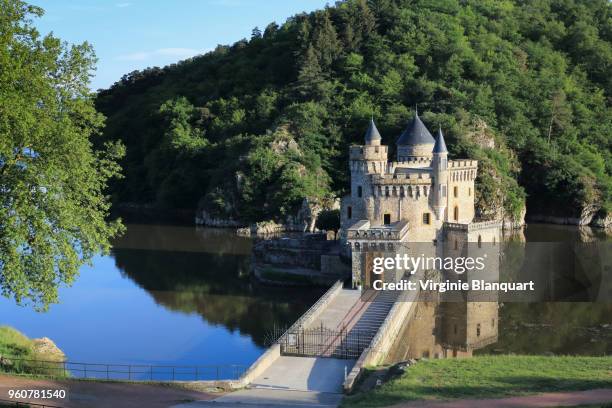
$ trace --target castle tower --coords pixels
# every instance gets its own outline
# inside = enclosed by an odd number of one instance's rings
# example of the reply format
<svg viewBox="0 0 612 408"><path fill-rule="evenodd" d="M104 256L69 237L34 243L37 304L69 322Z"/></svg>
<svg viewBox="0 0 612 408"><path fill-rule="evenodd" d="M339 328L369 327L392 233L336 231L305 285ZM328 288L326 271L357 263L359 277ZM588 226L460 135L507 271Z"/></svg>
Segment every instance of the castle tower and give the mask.
<svg viewBox="0 0 612 408"><path fill-rule="evenodd" d="M365 143L366 145L375 146L380 146L381 144L381 136L375 124L373 119L371 119L370 123L365 135Z"/></svg>
<svg viewBox="0 0 612 408"><path fill-rule="evenodd" d="M415 110L415 115L397 141L397 158L398 162L406 162L415 160L432 159L432 151L435 143L434 139L418 115L418 111Z"/></svg>
<svg viewBox="0 0 612 408"><path fill-rule="evenodd" d="M440 126L432 153L433 157L432 162L434 183L433 202L434 211L438 220L444 220L447 200L448 174L448 153L441 127Z"/></svg>
<svg viewBox="0 0 612 408"><path fill-rule="evenodd" d="M357 146L351 146L349 153L351 180L351 203L347 203L343 216L350 225L354 220L367 219L368 215L367 210L368 204L373 198L372 188L370 180L370 176L375 175L382 175L386 173L388 164L388 147L381 144L381 136L372 118L364 138L365 140L365 145Z"/></svg>

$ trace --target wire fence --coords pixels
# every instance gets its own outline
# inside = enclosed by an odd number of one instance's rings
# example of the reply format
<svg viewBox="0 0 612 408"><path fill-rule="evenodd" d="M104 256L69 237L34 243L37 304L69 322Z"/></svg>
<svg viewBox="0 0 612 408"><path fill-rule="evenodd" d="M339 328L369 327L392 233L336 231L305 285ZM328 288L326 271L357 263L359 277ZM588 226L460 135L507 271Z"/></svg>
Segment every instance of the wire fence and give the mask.
<svg viewBox="0 0 612 408"><path fill-rule="evenodd" d="M0 371L7 373L86 379L129 381L194 381L217 380L231 380L239 378L247 370L248 366L236 365L210 365L192 366L118 364L108 364L48 361L3 357L0 363Z"/></svg>

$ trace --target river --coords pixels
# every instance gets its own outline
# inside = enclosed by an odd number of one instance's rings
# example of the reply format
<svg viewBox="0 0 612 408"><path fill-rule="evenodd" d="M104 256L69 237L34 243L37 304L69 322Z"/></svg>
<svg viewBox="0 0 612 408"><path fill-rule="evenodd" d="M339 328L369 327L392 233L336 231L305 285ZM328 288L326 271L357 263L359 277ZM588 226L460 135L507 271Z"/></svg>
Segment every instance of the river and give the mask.
<svg viewBox="0 0 612 408"><path fill-rule="evenodd" d="M65 352L70 361L97 363L190 365L229 364L250 365L263 351L267 343L267 335L273 327L290 325L317 300L325 289L272 288L260 285L250 277L252 239L235 236L234 231L183 226L129 224L125 235L115 242L111 254L95 258L92 266L84 267L74 286L60 288L60 304L52 305L47 313L37 313L30 308L16 306L10 299L0 298L0 323L14 327L30 337L49 337ZM471 344L471 352L499 353L610 354L612 341L612 305L608 303L569 303L505 304L485 307L478 315L491 322L491 330L482 329L482 339L468 333L452 341ZM448 331L460 334L470 329L467 313L457 314L457 309L443 309L423 304L419 317L404 330L404 344L422 340L428 356L436 353L436 345L444 335L448 344ZM542 242L606 241L610 238L596 230L533 224L517 241ZM508 251L504 262L515 265L516 255ZM466 324L445 325L445 316L456 322L463 318ZM395 351L395 357L413 356L405 349ZM418 346L410 346L414 356L425 356L425 351L415 352ZM422 339L410 333L430 333Z"/></svg>

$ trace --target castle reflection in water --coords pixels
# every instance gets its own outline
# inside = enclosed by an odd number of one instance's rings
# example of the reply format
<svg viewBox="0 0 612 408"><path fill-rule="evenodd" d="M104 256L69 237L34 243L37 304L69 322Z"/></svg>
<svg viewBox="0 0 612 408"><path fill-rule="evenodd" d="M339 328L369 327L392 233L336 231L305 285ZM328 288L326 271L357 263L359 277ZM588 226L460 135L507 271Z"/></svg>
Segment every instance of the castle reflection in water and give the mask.
<svg viewBox="0 0 612 408"><path fill-rule="evenodd" d="M389 364L414 358L458 358L471 357L474 351L496 342L498 338L498 320L499 307L497 302L449 302L421 301L416 304L411 318L405 320L404 325L386 359Z"/></svg>

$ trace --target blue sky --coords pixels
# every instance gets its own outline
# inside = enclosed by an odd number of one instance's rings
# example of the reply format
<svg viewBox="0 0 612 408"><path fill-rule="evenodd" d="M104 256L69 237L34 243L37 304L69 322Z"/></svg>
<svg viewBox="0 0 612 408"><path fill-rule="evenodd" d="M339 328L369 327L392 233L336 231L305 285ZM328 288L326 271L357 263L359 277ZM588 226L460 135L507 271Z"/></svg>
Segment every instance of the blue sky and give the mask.
<svg viewBox="0 0 612 408"><path fill-rule="evenodd" d="M30 0L30 2L45 9L45 15L34 22L42 34L53 31L56 36L71 43L90 42L94 47L99 60L91 88L95 89L108 87L126 73L151 66L163 66L214 49L217 44L229 44L248 36L255 25L263 29L268 23L275 21L280 24L296 13L322 8L329 0L118 0Z"/></svg>

